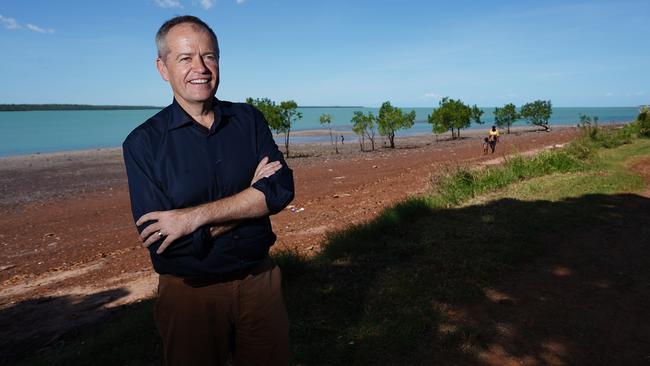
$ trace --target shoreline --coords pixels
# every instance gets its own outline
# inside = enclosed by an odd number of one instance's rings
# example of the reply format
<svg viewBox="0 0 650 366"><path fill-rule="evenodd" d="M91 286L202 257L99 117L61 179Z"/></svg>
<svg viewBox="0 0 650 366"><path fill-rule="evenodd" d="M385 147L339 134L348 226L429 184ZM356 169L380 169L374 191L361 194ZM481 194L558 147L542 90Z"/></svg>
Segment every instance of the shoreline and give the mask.
<svg viewBox="0 0 650 366"><path fill-rule="evenodd" d="M125 189L127 184L121 147L113 147L15 156L0 158L0 208L9 210L25 204L42 202L51 199L62 198L90 194L115 188ZM432 134L422 134L406 136L395 136L395 149L387 148L388 140L378 135L375 140L375 151L371 151L370 141L365 142L364 151L360 151L360 144L356 138L346 139L344 144L338 143L338 154L330 142L328 135L323 135L324 131L317 132L325 139L315 142L301 142L296 139L291 141L289 157L286 157L283 141L276 137L277 142L289 166L300 169L318 163L326 164L330 162L360 162L385 156L401 155L409 151L419 151L423 150L444 151L462 146L478 153L474 158L482 158L482 138L487 130L476 129L464 131L460 139L452 140L449 133L436 136ZM512 143L519 145L519 140L528 141L536 145L574 131L576 127L556 127L549 133L523 126L511 130L511 135L503 134L500 151L506 149ZM444 161L456 161L458 157L452 150L451 155L438 157Z"/></svg>
<svg viewBox="0 0 650 366"><path fill-rule="evenodd" d="M84 156L98 152L110 155L119 152L121 157L121 146L113 146L111 147L97 147L85 149L64 150L28 153L24 154L0 155L0 171L4 170L7 166L16 165L18 160L33 159L40 157L47 159L67 159L71 157ZM330 143L329 129L309 129L292 131L290 135L290 146L321 145ZM431 138L434 140L446 140L451 138L451 134L449 131L436 135L431 132L423 132L417 131L413 133L409 133L409 129L404 131L397 131L396 136L396 141L401 139L422 138ZM475 137L484 134L491 126L484 126L467 128L461 131L461 137ZM336 136L345 135L346 142L358 144L358 139L356 134L349 130L345 130L333 128L332 133ZM515 126L511 127L511 133L532 132L541 130L534 126L527 125L525 126ZM284 134L275 134L274 132L273 136L277 144L282 150L283 145ZM565 124L551 125L551 129L562 129L574 127L576 125ZM375 139L381 144L386 138L377 133ZM618 122L611 124L630 123L628 122ZM505 129L500 129L503 136Z"/></svg>
<svg viewBox="0 0 650 366"><path fill-rule="evenodd" d="M0 209L12 207L26 203L95 192L118 186L126 188L126 177L121 147L112 147L14 156L0 158ZM474 129L463 131L460 139L452 140L449 132L436 136L432 134L420 134L395 137L395 149L387 148L388 140L380 136L375 137L375 151L371 151L371 143L366 140L363 152L356 137L346 138L344 144L338 143L338 154L329 140L329 136L323 135L324 139L314 142L301 142L293 138L289 148L290 155L287 159L282 139L276 136L276 142L283 153L288 164L293 168L311 164L315 161L325 162L340 161L362 161L382 156L399 155L411 150L434 149L452 149L456 146L466 146L476 151L482 151L482 138L487 130ZM556 127L549 133L524 126L511 129L511 135L503 134L503 148L521 139L542 142L575 129L575 127ZM454 151L447 159L455 160Z"/></svg>

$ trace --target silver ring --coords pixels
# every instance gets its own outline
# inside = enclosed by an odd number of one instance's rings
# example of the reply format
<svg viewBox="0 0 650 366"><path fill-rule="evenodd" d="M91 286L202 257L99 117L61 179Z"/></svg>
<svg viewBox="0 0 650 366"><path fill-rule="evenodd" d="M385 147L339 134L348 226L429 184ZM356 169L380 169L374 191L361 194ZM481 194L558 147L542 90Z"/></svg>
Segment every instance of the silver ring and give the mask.
<svg viewBox="0 0 650 366"><path fill-rule="evenodd" d="M158 231L158 236L160 237L164 236L163 235L161 231Z"/></svg>

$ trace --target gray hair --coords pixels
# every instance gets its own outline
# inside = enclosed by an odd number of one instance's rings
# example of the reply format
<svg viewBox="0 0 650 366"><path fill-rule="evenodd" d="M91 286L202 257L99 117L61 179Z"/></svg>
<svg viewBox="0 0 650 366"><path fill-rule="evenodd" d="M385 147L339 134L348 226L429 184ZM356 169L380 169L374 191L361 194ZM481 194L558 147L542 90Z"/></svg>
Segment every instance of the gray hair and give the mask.
<svg viewBox="0 0 650 366"><path fill-rule="evenodd" d="M157 32L155 39L159 58L164 59L170 51L169 50L166 43L166 37L169 31L175 26L182 24L190 24L199 27L208 32L213 40L217 59L219 58L220 51L216 34L207 24L197 17L188 15L177 16L168 20L164 23L162 25Z"/></svg>

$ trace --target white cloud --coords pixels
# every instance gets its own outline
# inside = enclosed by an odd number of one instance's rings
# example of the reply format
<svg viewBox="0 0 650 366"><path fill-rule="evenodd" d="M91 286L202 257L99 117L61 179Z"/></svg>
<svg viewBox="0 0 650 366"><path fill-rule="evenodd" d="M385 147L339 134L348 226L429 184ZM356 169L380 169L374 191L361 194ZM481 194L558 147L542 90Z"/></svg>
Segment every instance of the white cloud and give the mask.
<svg viewBox="0 0 650 366"><path fill-rule="evenodd" d="M209 9L213 6L214 2L213 0L201 0L200 2L202 7L207 10L208 9Z"/></svg>
<svg viewBox="0 0 650 366"><path fill-rule="evenodd" d="M428 92L423 95L423 98L432 98L439 99L440 97L440 95L436 93L432 92Z"/></svg>
<svg viewBox="0 0 650 366"><path fill-rule="evenodd" d="M178 8L182 7L181 3L177 0L155 0L155 2L159 7L166 8Z"/></svg>
<svg viewBox="0 0 650 366"><path fill-rule="evenodd" d="M153 0L157 5L162 8L183 8L183 2L179 0ZM194 0L190 2L192 6L197 6L197 3L203 8L207 10L213 7L215 3L215 0L199 0L198 2ZM244 2L244 0L237 0L238 4Z"/></svg>
<svg viewBox="0 0 650 366"><path fill-rule="evenodd" d="M18 24L16 20L12 18L6 17L0 14L0 23L7 29L21 29L22 27Z"/></svg>
<svg viewBox="0 0 650 366"><path fill-rule="evenodd" d="M246 0L236 0L236 3L239 4L243 4Z"/></svg>
<svg viewBox="0 0 650 366"><path fill-rule="evenodd" d="M54 30L52 29L44 29L32 24L27 24L26 28L27 27L30 30L40 33L50 33L48 34L54 33Z"/></svg>
<svg viewBox="0 0 650 366"><path fill-rule="evenodd" d="M610 96L613 96L615 94L611 92L608 92L604 95L608 97Z"/></svg>
<svg viewBox="0 0 650 366"><path fill-rule="evenodd" d="M36 32L40 33L49 34L54 33L54 29L45 29L38 26L32 24L28 24L24 26L18 23L15 19L7 17L0 15L0 23L3 24L6 29L27 29Z"/></svg>
<svg viewBox="0 0 650 366"><path fill-rule="evenodd" d="M635 93L636 96L640 96L645 95L645 92L643 91L639 91Z"/></svg>

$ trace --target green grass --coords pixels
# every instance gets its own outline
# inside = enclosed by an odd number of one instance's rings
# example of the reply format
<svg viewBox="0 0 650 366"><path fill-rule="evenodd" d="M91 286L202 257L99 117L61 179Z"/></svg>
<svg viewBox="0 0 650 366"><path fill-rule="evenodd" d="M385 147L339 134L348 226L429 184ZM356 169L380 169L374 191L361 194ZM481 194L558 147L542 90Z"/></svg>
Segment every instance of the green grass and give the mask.
<svg viewBox="0 0 650 366"><path fill-rule="evenodd" d="M524 158L520 156L516 156L510 159L501 167L494 167L482 170L462 169L448 176L441 178L437 183L437 194L431 198L439 207L451 207L462 203L472 198L507 186L523 180L555 173L577 172L588 168L588 163L574 156L565 150L558 150L547 152L543 152L531 158Z"/></svg>
<svg viewBox="0 0 650 366"><path fill-rule="evenodd" d="M633 139L610 149L602 149L615 138L587 136L567 148L541 154L531 159L516 157L503 166L479 170L461 170L439 181L435 192L428 196L410 199L385 210L373 221L331 234L318 257L307 259L290 250L274 254L283 271L285 294L291 322L292 364L313 365L351 364L463 364L475 361L474 352L487 344L496 331L493 327L460 323L447 317L446 308L454 304L469 303L483 297L483 290L543 254L545 248L538 239L551 227L556 230L608 222L608 217L602 213L610 194L643 190L643 180L627 168L627 162L637 156L650 154L650 140ZM118 319L73 336L22 363L55 365L82 364L156 364L160 355L160 346L151 321L150 304L134 308Z"/></svg>
<svg viewBox="0 0 650 366"><path fill-rule="evenodd" d="M590 194L613 194L623 192L636 192L644 188L644 179L637 174L629 170L625 162L635 156L646 155L650 154L650 149L644 140L637 143L623 146L616 149L601 151L590 164L587 168L571 173L558 172L518 182L506 187L467 201L466 205L482 204L492 200L509 198L529 201L544 198L542 199L553 201Z"/></svg>

